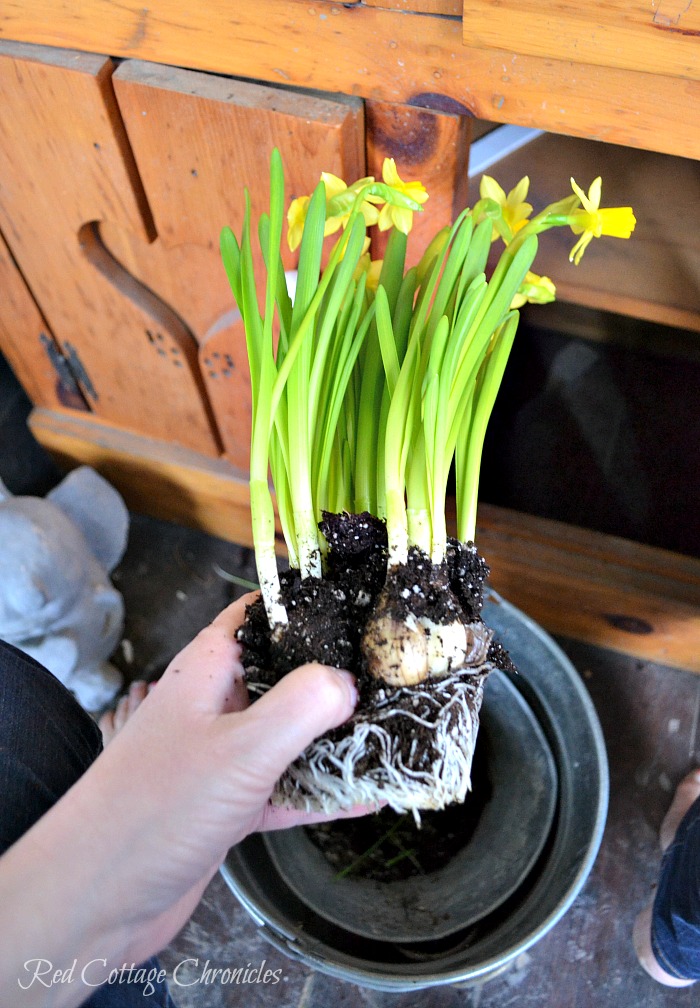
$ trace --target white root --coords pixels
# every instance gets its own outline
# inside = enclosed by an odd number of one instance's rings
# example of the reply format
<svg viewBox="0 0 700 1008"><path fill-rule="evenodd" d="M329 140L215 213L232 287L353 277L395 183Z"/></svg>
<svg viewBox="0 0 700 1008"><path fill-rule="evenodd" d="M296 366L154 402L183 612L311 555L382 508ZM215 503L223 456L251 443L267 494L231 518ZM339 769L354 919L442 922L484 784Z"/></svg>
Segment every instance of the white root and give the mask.
<svg viewBox="0 0 700 1008"><path fill-rule="evenodd" d="M450 803L463 801L471 785L470 774L485 680L493 665L484 662L479 668L462 669L443 678L426 683L419 689L387 690L385 698L372 711L357 714L351 722L352 730L337 742L325 737L315 741L285 773L278 783L272 799L274 804L311 811L333 812L359 804L386 802L397 811L439 809ZM431 732L428 762L425 749L413 737L404 756L401 743L402 720L420 724ZM367 768L368 754L372 764Z"/></svg>

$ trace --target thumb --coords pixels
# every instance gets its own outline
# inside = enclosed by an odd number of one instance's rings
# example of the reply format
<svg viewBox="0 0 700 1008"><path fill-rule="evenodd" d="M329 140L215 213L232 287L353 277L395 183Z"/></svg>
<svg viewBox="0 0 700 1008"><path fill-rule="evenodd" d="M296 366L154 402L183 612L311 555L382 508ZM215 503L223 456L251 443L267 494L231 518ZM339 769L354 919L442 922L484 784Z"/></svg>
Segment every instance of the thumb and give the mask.
<svg viewBox="0 0 700 1008"><path fill-rule="evenodd" d="M354 678L349 672L313 663L299 667L286 675L256 702L236 716L246 720L254 738L258 740L260 753L272 780L276 780L288 766L316 738L332 728L341 724L350 717L356 705L358 696Z"/></svg>

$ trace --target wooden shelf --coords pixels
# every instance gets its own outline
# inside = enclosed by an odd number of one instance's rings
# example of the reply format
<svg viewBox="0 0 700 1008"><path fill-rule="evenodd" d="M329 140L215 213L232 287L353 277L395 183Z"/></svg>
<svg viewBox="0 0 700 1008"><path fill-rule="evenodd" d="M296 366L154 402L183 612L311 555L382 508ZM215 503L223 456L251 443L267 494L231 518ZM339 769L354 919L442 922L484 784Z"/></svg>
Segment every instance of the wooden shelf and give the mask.
<svg viewBox="0 0 700 1008"><path fill-rule="evenodd" d="M549 631L648 660L700 673L700 657L697 646L700 630L700 561L607 535L600 534L482 504L479 513L477 541L492 568L491 585ZM29 422L34 435L66 469L81 463L90 464L120 490L131 509L195 527L232 541L251 546L248 487L244 475L224 462L115 429L92 418L36 408Z"/></svg>
<svg viewBox="0 0 700 1008"><path fill-rule="evenodd" d="M551 632L652 661L700 672L697 642L700 629L700 561L623 539L482 504L478 516L477 540L492 569L491 582L500 593Z"/></svg>

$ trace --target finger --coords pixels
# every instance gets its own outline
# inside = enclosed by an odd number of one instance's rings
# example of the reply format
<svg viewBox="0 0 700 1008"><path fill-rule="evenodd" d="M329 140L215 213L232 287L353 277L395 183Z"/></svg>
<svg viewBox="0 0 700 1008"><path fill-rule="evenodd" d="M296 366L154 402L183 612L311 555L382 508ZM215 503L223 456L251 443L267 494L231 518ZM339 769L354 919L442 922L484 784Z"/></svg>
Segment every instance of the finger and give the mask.
<svg viewBox="0 0 700 1008"><path fill-rule="evenodd" d="M237 632L244 621L247 608L255 602L260 595L259 590L247 593L240 597L223 610L213 621L212 628L217 631L221 629L225 635L236 638ZM224 691L221 700L221 713L227 713L243 710L248 707L250 701L244 678L244 672L240 664L240 653L234 675L229 682L231 688Z"/></svg>
<svg viewBox="0 0 700 1008"><path fill-rule="evenodd" d="M252 591L241 596L220 612L214 620L212 625L217 625L221 624L230 635L235 635L240 626L243 624L247 607L253 604L260 595L260 591Z"/></svg>
<svg viewBox="0 0 700 1008"><path fill-rule="evenodd" d="M331 813L311 812L268 805L264 812L259 830L263 831L283 829L301 825L309 825L322 822L334 821L338 819L356 818L377 812L386 805L385 801L370 805L355 805L348 809L336 811Z"/></svg>
<svg viewBox="0 0 700 1008"><path fill-rule="evenodd" d="M246 763L255 767L260 779L268 780L271 788L284 770L315 738L342 723L350 717L357 703L357 691L354 678L348 672L314 663L299 667L286 675L243 714L247 737L251 740Z"/></svg>
<svg viewBox="0 0 700 1008"><path fill-rule="evenodd" d="M166 670L161 680L170 689L177 689L195 709L218 713L244 710L248 703L247 691L243 682L244 671L241 662L241 647L236 638L236 631L245 618L246 605L253 602L258 593L248 593L227 607L176 656Z"/></svg>

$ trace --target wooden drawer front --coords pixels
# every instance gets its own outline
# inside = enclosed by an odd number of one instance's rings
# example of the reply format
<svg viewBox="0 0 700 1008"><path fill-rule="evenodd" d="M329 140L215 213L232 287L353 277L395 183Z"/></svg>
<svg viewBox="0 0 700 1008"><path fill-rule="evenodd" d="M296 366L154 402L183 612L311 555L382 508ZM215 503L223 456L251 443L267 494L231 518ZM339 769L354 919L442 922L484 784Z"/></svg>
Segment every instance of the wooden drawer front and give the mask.
<svg viewBox="0 0 700 1008"><path fill-rule="evenodd" d="M526 55L700 80L700 9L687 0L594 0L579 0L575 3L566 2L538 3L528 0L464 0L463 9L464 40L467 45L502 50Z"/></svg>
<svg viewBox="0 0 700 1008"><path fill-rule="evenodd" d="M650 73L644 52L635 43L627 54L641 71L603 64L576 54L577 35L564 38L568 56L554 47L564 36L566 25L551 21L544 36L556 57L529 55L525 47L538 45L540 23L519 15L524 8L512 0L507 8L495 3L470 4L463 20L453 0L377 0L368 3L292 0L236 0L236 4L195 4L181 0L162 0L152 7L87 0L71 5L62 0L5 0L4 37L50 45L58 39L75 48L263 80L355 95L370 99L472 114L482 119L528 126L700 159L700 127L696 110L700 103L700 81L666 73ZM652 0L639 32L660 40L680 36L686 53L696 42L688 11L672 10L668 17L681 19L666 29L657 27L668 0ZM493 40L483 37L494 17L501 21ZM657 26L648 26L656 12Z"/></svg>

